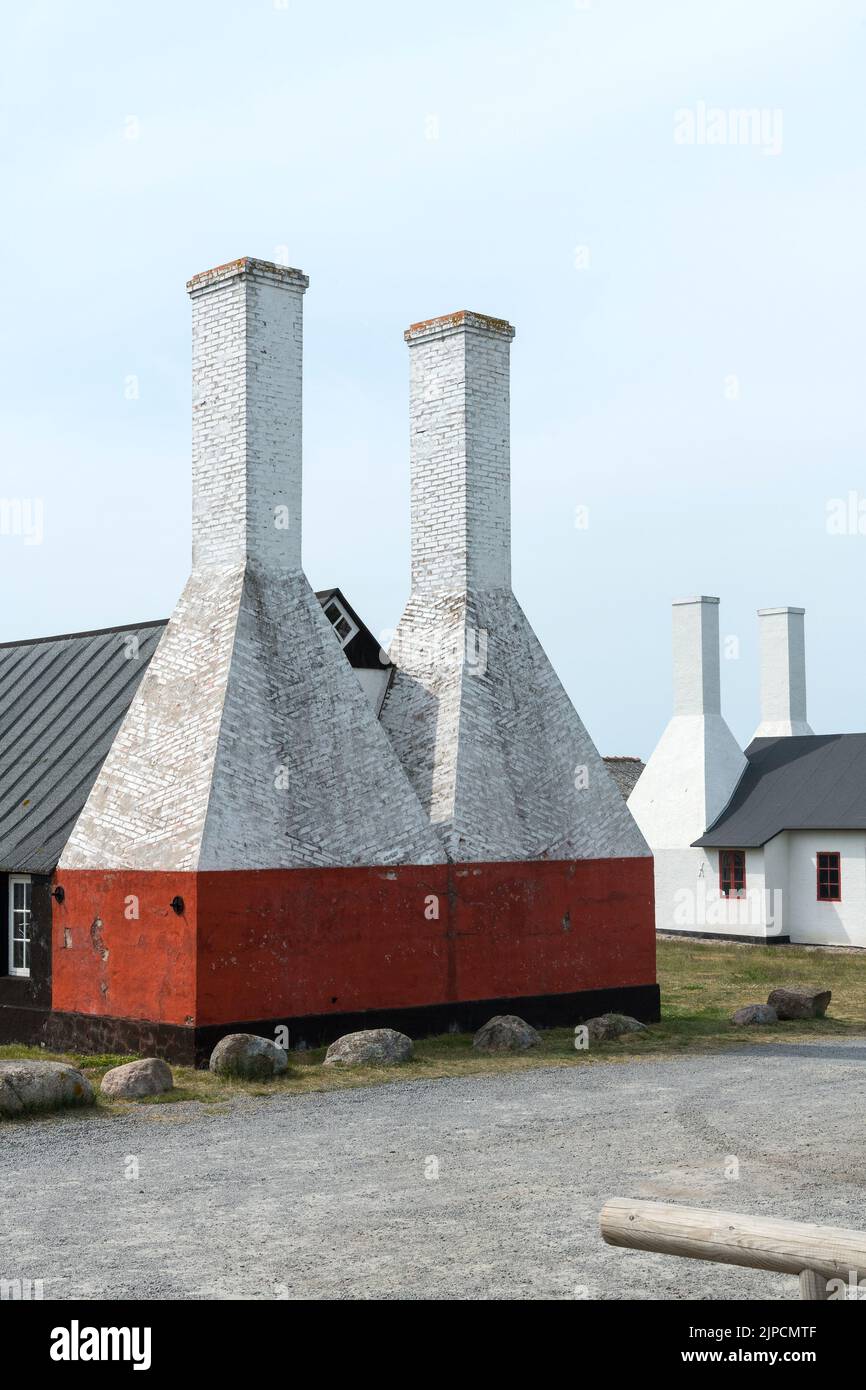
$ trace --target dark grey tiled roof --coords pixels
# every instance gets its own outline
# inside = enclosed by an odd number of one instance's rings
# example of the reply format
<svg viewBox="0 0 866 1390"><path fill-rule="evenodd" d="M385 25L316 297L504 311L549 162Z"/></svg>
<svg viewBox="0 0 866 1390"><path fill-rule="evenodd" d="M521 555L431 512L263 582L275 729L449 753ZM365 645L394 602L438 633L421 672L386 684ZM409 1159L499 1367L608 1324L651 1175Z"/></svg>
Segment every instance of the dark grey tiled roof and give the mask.
<svg viewBox="0 0 866 1390"><path fill-rule="evenodd" d="M165 627L165 620L137 625L0 645L0 871L52 872ZM130 655L137 640L138 657Z"/></svg>
<svg viewBox="0 0 866 1390"><path fill-rule="evenodd" d="M640 758L629 756L608 756L603 759L623 798L627 800L644 769L645 765Z"/></svg>
<svg viewBox="0 0 866 1390"><path fill-rule="evenodd" d="M728 806L695 845L706 847L748 848L762 846L783 830L803 829L816 830L866 829L866 733L834 735L816 735L754 740L746 750L747 766Z"/></svg>

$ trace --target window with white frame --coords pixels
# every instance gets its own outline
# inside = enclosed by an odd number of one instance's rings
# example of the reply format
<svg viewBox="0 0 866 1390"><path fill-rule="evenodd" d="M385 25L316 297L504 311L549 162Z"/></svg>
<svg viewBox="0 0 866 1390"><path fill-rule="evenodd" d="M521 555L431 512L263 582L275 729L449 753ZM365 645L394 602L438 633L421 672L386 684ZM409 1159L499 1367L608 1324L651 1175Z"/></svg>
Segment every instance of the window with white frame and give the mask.
<svg viewBox="0 0 866 1390"><path fill-rule="evenodd" d="M12 875L9 879L9 974L19 976L30 976L31 918L31 880L29 875Z"/></svg>
<svg viewBox="0 0 866 1390"><path fill-rule="evenodd" d="M324 612L339 639L341 646L345 647L358 631L358 627L352 620L341 603L336 598L332 598L325 607Z"/></svg>

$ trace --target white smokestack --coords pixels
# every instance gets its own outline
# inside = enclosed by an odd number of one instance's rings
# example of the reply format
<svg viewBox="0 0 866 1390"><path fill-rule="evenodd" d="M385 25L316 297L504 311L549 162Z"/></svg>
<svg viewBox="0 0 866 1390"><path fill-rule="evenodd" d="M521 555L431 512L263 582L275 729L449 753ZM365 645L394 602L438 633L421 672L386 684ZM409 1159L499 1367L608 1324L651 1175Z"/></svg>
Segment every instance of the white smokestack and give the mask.
<svg viewBox="0 0 866 1390"><path fill-rule="evenodd" d="M310 281L301 271L247 258L196 275L187 285L192 305L193 363L193 566L230 566L246 562L291 570L301 569L303 295Z"/></svg>
<svg viewBox="0 0 866 1390"><path fill-rule="evenodd" d="M509 359L514 330L506 321L463 311L412 326L404 335L410 349L410 433L412 569L412 592L460 592L475 588L510 588L510 492Z"/></svg>
<svg viewBox="0 0 866 1390"><path fill-rule="evenodd" d="M683 888L698 893L701 880L706 890L710 869L705 852L691 847L727 805L748 763L721 713L719 643L719 598L702 596L675 601L672 608L674 713L627 802L654 855L656 920L657 930L682 929L680 898Z"/></svg>
<svg viewBox="0 0 866 1390"><path fill-rule="evenodd" d="M702 596L673 601L673 678L675 715L721 715L719 644L719 598Z"/></svg>
<svg viewBox="0 0 866 1390"><path fill-rule="evenodd" d="M807 721L804 620L805 609L793 607L758 609L760 642L761 721L755 732L755 738L808 735L813 732Z"/></svg>
<svg viewBox="0 0 866 1390"><path fill-rule="evenodd" d="M719 643L719 598L701 596L674 601L672 612L674 713L627 803L652 849L686 847L702 834L727 804L747 762L721 713Z"/></svg>
<svg viewBox="0 0 866 1390"><path fill-rule="evenodd" d="M648 851L611 778L511 591L510 520L509 366L513 329L505 320L463 311L412 325L405 335L410 357L410 405L412 592L390 650L398 670L382 708L382 722L451 860L459 862L647 856Z"/></svg>

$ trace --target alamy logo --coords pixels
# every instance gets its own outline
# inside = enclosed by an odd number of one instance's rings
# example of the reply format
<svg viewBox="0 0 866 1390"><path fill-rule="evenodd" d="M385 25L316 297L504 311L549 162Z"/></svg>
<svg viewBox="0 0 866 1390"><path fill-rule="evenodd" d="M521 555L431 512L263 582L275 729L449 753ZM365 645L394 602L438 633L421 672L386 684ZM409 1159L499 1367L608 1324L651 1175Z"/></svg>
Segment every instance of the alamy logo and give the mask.
<svg viewBox="0 0 866 1390"><path fill-rule="evenodd" d="M38 545L42 543L44 534L44 509L42 499L18 498L0 498L0 536L22 537L24 545Z"/></svg>
<svg viewBox="0 0 866 1390"><path fill-rule="evenodd" d="M44 1299L44 1282L41 1278L35 1280L18 1278L12 1279L0 1278L0 1301L21 1301L40 1300Z"/></svg>
<svg viewBox="0 0 866 1390"><path fill-rule="evenodd" d="M116 1361L132 1362L134 1370L149 1370L151 1365L151 1328L128 1328L80 1326L78 1320L72 1320L70 1327L55 1327L51 1332L52 1343L49 1356L55 1361Z"/></svg>
<svg viewBox="0 0 866 1390"><path fill-rule="evenodd" d="M765 154L775 156L781 154L783 145L783 111L778 108L726 108L711 106L700 100L694 108L680 108L674 112L674 140L677 145L753 147L761 149Z"/></svg>

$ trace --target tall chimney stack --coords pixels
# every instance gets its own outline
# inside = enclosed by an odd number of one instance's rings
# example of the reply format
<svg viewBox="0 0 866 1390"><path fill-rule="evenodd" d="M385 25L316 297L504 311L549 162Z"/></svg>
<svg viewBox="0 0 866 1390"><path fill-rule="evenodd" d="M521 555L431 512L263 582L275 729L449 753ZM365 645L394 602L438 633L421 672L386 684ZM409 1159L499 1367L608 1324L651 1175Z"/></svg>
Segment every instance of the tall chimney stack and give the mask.
<svg viewBox="0 0 866 1390"><path fill-rule="evenodd" d="M719 641L719 598L701 596L673 601L672 605L674 714L688 716L721 715Z"/></svg>
<svg viewBox="0 0 866 1390"><path fill-rule="evenodd" d="M510 506L509 358L514 329L503 319L462 311L412 325L405 334L410 360L410 420L412 591L390 651L398 669L380 717L451 861L462 862L645 857L648 852L624 802L511 591Z"/></svg>
<svg viewBox="0 0 866 1390"><path fill-rule="evenodd" d="M463 592L473 588L510 588L510 492L509 359L514 330L506 321L463 311L413 325L404 335L410 350L410 427L412 586L414 593Z"/></svg>
<svg viewBox="0 0 866 1390"><path fill-rule="evenodd" d="M684 890L712 887L712 870L705 851L692 847L727 805L748 763L721 712L719 642L719 598L700 596L675 601L672 609L673 713L627 802L652 851L654 859L656 925L658 930L682 929L679 900Z"/></svg>
<svg viewBox="0 0 866 1390"><path fill-rule="evenodd" d="M676 600L672 608L674 713L627 802L658 860L659 849L685 849L703 833L728 803L747 762L721 712L719 642L719 598L702 596ZM663 905L664 896L657 874L657 901Z"/></svg>
<svg viewBox="0 0 866 1390"><path fill-rule="evenodd" d="M302 272L251 258L244 258L194 276L187 286L192 305L193 436L192 441L193 506L193 567L239 565L246 561L293 571L301 569L303 297L310 280Z"/></svg>
<svg viewBox="0 0 866 1390"><path fill-rule="evenodd" d="M62 867L172 871L248 870L443 862L445 855L301 568L302 304L308 278L299 271L246 257L194 277L189 283L193 324L193 570L64 850Z"/></svg>
<svg viewBox="0 0 866 1390"><path fill-rule="evenodd" d="M779 607L758 610L760 642L761 721L755 732L754 738L809 735L813 732L807 721L804 618L805 609L795 607Z"/></svg>

